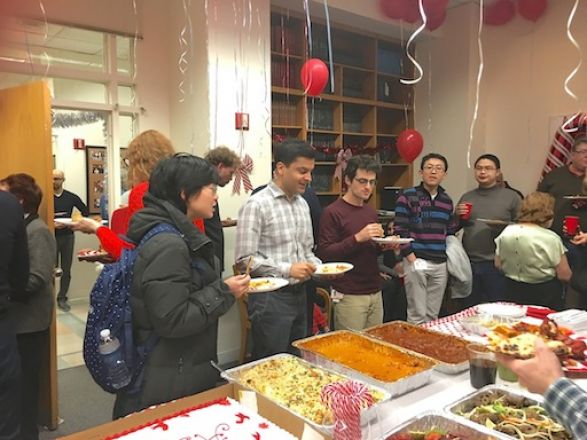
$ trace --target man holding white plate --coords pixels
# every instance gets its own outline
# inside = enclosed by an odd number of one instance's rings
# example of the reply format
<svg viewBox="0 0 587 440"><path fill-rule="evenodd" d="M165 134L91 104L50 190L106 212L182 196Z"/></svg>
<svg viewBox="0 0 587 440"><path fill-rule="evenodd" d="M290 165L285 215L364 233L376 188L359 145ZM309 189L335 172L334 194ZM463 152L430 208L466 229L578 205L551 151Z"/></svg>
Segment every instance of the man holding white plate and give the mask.
<svg viewBox="0 0 587 440"><path fill-rule="evenodd" d="M383 307L381 291L382 280L380 275L377 258L380 252L380 246L390 249L398 244L385 244L379 245L372 239L384 237L383 227L378 223L377 212L366 203L372 195L380 168L379 164L369 155L359 155L351 158L348 162L344 174L347 190L343 197L326 207L321 217L318 250L319 256L325 261L338 261L350 263L355 267L342 277L333 280L332 285L335 292L334 297L338 300L334 309L335 330L360 330L383 323Z"/></svg>

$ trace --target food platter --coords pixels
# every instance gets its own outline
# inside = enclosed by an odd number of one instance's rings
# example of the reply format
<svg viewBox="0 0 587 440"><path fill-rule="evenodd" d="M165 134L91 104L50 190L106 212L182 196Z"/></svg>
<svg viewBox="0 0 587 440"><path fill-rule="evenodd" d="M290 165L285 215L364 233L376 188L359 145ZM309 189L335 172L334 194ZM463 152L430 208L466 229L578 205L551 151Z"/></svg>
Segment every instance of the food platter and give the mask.
<svg viewBox="0 0 587 440"><path fill-rule="evenodd" d="M288 280L282 278L272 277L260 277L258 278L254 278L250 280L248 293L258 293L271 292L279 289L289 284Z"/></svg>
<svg viewBox="0 0 587 440"><path fill-rule="evenodd" d="M394 236L388 236L386 237L372 237L371 240L377 243L386 244L406 244L411 242L415 240L412 238L401 238Z"/></svg>
<svg viewBox="0 0 587 440"><path fill-rule="evenodd" d="M512 318L521 318L526 317L527 307L514 304L488 303L484 303L476 306L477 313L482 314L489 315Z"/></svg>
<svg viewBox="0 0 587 440"><path fill-rule="evenodd" d="M328 263L321 264L316 267L316 271L314 273L315 276L326 276L339 275L347 272L353 269L355 267L351 263L341 262L330 262Z"/></svg>

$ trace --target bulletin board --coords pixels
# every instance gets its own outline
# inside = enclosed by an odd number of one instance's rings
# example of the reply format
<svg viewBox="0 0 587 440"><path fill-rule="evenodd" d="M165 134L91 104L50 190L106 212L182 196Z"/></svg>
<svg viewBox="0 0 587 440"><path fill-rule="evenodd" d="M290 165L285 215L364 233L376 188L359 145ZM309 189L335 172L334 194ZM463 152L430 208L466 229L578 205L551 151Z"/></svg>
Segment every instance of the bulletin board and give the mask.
<svg viewBox="0 0 587 440"><path fill-rule="evenodd" d="M87 203L90 214L95 215L100 215L100 210L102 202L102 196L106 187L107 154L105 146L86 146L87 193ZM121 164L121 169L125 169L123 162L126 152L126 148L120 148Z"/></svg>

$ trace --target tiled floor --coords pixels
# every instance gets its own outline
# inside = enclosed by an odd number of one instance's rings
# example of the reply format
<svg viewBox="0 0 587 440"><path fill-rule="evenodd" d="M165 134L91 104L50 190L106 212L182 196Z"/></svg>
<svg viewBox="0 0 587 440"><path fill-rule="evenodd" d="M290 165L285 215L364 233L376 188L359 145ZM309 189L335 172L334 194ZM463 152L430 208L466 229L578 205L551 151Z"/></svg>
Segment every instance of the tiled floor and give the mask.
<svg viewBox="0 0 587 440"><path fill-rule="evenodd" d="M82 353L83 342L88 306L88 302L72 302L70 312L64 312L57 308L57 358L59 370L79 366L84 364Z"/></svg>

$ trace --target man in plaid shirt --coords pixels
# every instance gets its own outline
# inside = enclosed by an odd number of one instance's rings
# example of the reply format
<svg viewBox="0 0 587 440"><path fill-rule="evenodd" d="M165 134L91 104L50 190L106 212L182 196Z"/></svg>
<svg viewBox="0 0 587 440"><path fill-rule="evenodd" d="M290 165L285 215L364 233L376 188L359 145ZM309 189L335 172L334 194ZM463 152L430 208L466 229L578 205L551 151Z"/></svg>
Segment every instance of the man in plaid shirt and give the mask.
<svg viewBox="0 0 587 440"><path fill-rule="evenodd" d="M570 431L576 439L587 439L587 392L572 381L565 378L558 358L546 345L539 337L536 342L535 357L528 360L521 360L498 354L498 360L517 374L521 385L527 387L529 391L544 394L544 405L548 413L554 417Z"/></svg>
<svg viewBox="0 0 587 440"><path fill-rule="evenodd" d="M314 151L305 141L287 140L275 148L274 156L275 168L273 181L265 188L252 196L239 211L235 254L237 266L242 270L250 264L251 277L263 277L272 276L288 279L289 285L274 292L251 295L248 301L248 312L252 327L253 347L252 358L257 359L286 351L295 352L290 342L307 336L305 282L311 277L320 261L312 252L314 244L311 219L308 204L301 196L311 181L311 173L314 168Z"/></svg>

